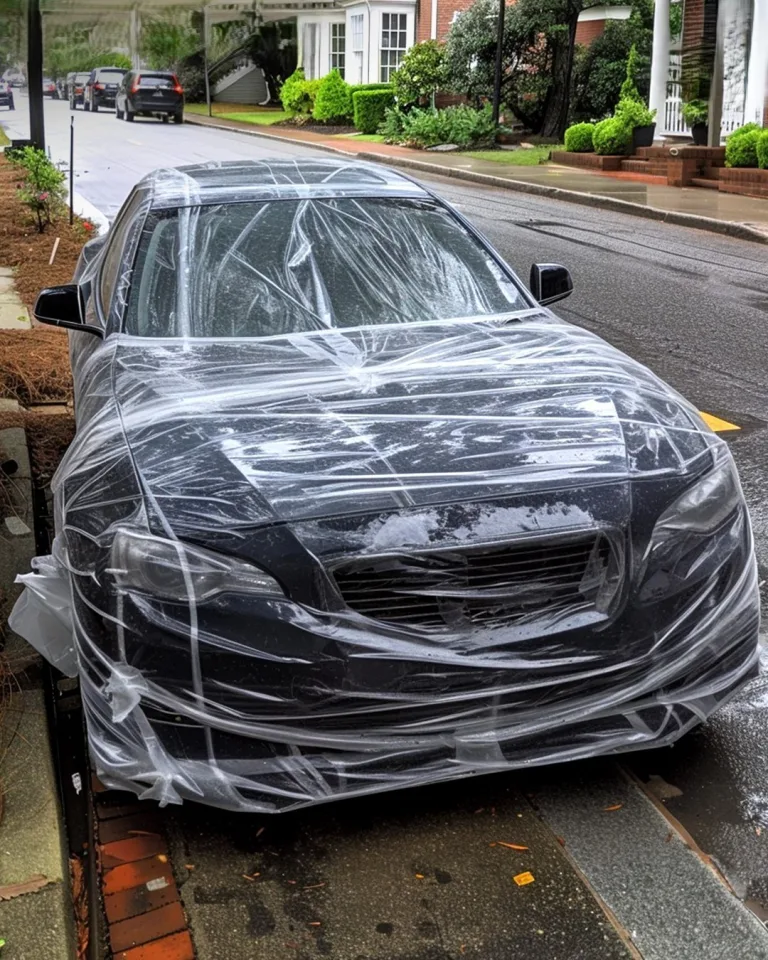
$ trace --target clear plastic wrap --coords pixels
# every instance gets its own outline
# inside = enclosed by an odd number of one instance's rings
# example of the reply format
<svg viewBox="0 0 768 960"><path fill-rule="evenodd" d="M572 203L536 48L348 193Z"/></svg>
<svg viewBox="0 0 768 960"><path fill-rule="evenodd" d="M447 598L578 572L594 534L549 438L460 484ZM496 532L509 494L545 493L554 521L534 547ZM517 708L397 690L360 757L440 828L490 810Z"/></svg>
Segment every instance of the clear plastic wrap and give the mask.
<svg viewBox="0 0 768 960"><path fill-rule="evenodd" d="M72 339L79 430L55 478L57 537L52 558L39 558L11 625L64 669L76 658L96 769L104 783L167 803L200 800L233 810L278 811L345 796L670 742L706 717L756 671L759 606L749 520L730 453L691 406L651 373L596 337L533 305L498 259L471 234L449 235L449 217L420 188L389 174L327 161L326 174L232 184L169 172L136 195L113 229L123 246L103 342ZM357 193L397 197L390 222ZM88 283L110 252L109 242L82 270ZM340 230L350 215L366 229Z"/></svg>

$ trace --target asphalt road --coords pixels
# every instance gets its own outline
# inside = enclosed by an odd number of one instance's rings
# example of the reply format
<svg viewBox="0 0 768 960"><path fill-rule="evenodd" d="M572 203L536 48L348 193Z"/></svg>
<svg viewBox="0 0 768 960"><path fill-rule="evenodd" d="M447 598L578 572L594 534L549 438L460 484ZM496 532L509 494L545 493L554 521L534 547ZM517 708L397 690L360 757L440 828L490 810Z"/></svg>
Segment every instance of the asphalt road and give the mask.
<svg viewBox="0 0 768 960"><path fill-rule="evenodd" d="M474 222L524 278L533 262L563 262L573 271L574 295L556 309L565 318L592 330L648 365L701 408L743 427L729 436L752 514L763 581L768 569L768 431L768 248L756 244L570 204L436 178L428 182ZM627 763L643 779L656 774L682 791L665 802L725 874L738 896L768 918L768 685L758 680L742 697L672 749L634 755ZM271 849L258 849L260 860L283 856L299 842L309 862L324 843L345 850L335 869L355 870L354 859L372 856L375 863L385 863L387 846L418 873L419 858L414 852L443 822L459 844L465 840L474 808L521 804L519 796L510 797L503 778L492 777L479 786L452 785L362 804L355 813L313 813L302 827L267 827L282 832ZM136 180L150 169L201 160L307 155L306 148L185 125L181 128L150 121L120 124L110 113L93 115L76 112L76 191L112 217ZM241 901L231 893L231 876L243 871L257 853L254 823L191 807L170 813L168 823L179 855L203 864L218 878L212 887L194 889L201 942L213 944L204 956L253 957L221 931L226 910L242 909L252 932L272 913L266 904ZM543 781L515 777L516 790L542 792L544 804L554 791L562 811L582 805L585 780L597 791L617 775L612 761L554 767ZM453 951L427 952L434 940L428 897L414 907L425 934L414 952L360 946L359 956L430 958L454 957ZM54 159L67 159L70 112L66 103L46 104L48 137ZM464 862L476 891L482 892L486 867L467 852ZM27 135L22 97L15 117L0 116L12 136ZM601 850L599 825L580 824L580 841ZM380 834L371 838L369 826L347 817L368 817L382 826ZM402 810L418 810L414 823L406 826ZM361 885L376 884L375 873L361 872ZM387 937L390 924L383 909L380 936ZM354 921L344 935L355 940ZM699 957L730 956L725 953L699 953ZM218 936L229 945L216 952ZM603 956L590 950L572 956Z"/></svg>

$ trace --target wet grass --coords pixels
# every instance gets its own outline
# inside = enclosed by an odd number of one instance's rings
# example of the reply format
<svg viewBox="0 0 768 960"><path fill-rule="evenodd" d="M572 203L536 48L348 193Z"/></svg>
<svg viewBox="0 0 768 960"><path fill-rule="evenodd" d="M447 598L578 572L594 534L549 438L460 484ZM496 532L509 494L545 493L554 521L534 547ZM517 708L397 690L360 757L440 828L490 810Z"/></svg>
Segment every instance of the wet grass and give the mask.
<svg viewBox="0 0 768 960"><path fill-rule="evenodd" d="M501 149L469 151L462 154L474 159L485 160L507 165L520 166L534 166L548 162L552 151L564 149L557 145L547 144L527 149L521 148L513 150L505 150Z"/></svg>
<svg viewBox="0 0 768 960"><path fill-rule="evenodd" d="M289 114L279 108L260 107L255 105L224 103L212 103L212 115L217 118L240 121L260 125L271 125L288 118ZM184 107L187 113L195 115L208 116L207 104L189 104Z"/></svg>

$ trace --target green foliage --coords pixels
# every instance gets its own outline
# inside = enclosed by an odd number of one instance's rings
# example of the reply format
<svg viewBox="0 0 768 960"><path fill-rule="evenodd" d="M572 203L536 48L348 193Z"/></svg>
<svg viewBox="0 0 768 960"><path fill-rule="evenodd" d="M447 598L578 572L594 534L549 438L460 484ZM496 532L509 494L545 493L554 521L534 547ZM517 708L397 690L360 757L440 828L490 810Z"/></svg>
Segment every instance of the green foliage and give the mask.
<svg viewBox="0 0 768 960"><path fill-rule="evenodd" d="M158 70L175 68L178 62L191 54L201 46L201 38L187 17L176 22L165 20L150 20L142 22L141 41L141 55L149 68Z"/></svg>
<svg viewBox="0 0 768 960"><path fill-rule="evenodd" d="M757 146L762 130L756 123L749 123L734 131L726 140L726 156L725 163L727 167L758 167L758 162Z"/></svg>
<svg viewBox="0 0 768 960"><path fill-rule="evenodd" d="M572 83L571 114L574 121L599 119L609 115L620 98L620 91L626 76L628 58L633 44L636 50L635 81L639 94L646 102L649 93L650 59L652 40L653 7L651 0L635 0L628 20L608 21L603 32L587 47L577 46Z"/></svg>
<svg viewBox="0 0 768 960"><path fill-rule="evenodd" d="M296 69L296 46L293 41L294 29L292 24L277 21L263 23L248 39L248 51L254 64L263 71L271 102L278 103L281 88L285 80Z"/></svg>
<svg viewBox="0 0 768 960"><path fill-rule="evenodd" d="M32 147L26 147L22 150L14 153L12 162L24 171L24 181L18 191L18 197L32 212L38 230L41 234L48 225L54 222L56 218L64 209L65 193L65 176L48 158L45 152Z"/></svg>
<svg viewBox="0 0 768 960"><path fill-rule="evenodd" d="M696 99L682 105L682 117L687 126L691 127L708 123L708 118L709 110L707 101Z"/></svg>
<svg viewBox="0 0 768 960"><path fill-rule="evenodd" d="M280 99L284 110L292 116L303 114L308 115L312 112L314 103L312 93L309 85L313 81L306 81L302 68L297 68L283 83L280 93Z"/></svg>
<svg viewBox="0 0 768 960"><path fill-rule="evenodd" d="M768 169L768 129L764 129L757 135L756 151L759 169Z"/></svg>
<svg viewBox="0 0 768 960"><path fill-rule="evenodd" d="M609 155L628 154L631 143L631 129L618 118L612 117L598 123L593 132L593 140L595 152L600 155Z"/></svg>
<svg viewBox="0 0 768 960"><path fill-rule="evenodd" d="M636 79L638 67L638 53L636 45L634 43L629 52L626 68L626 74L625 79L620 89L619 100L623 101L627 100L642 101L637 85Z"/></svg>
<svg viewBox="0 0 768 960"><path fill-rule="evenodd" d="M593 134L595 129L595 125L591 123L586 122L573 125L565 131L564 139L566 151L573 152L591 152L594 150L593 139Z"/></svg>
<svg viewBox="0 0 768 960"><path fill-rule="evenodd" d="M324 77L320 81L314 101L312 112L313 119L320 122L332 124L344 124L350 121L352 114L352 100L349 86L343 79L338 70L334 68Z"/></svg>
<svg viewBox="0 0 768 960"><path fill-rule="evenodd" d="M388 111L382 131L387 141L422 148L444 144L454 144L461 147L477 146L494 143L497 128L492 119L490 105L478 110L462 104L441 110L413 108L408 113L392 110Z"/></svg>
<svg viewBox="0 0 768 960"><path fill-rule="evenodd" d="M350 85L351 96L356 92L366 90L386 90L393 91L393 87L392 83L376 82L375 83L357 84Z"/></svg>
<svg viewBox="0 0 768 960"><path fill-rule="evenodd" d="M76 36L73 40L62 38L59 42L51 44L46 51L44 66L46 75L54 79L64 78L69 72L86 72L99 67L117 67L129 70L132 65L130 58L123 54L114 51L94 48Z"/></svg>
<svg viewBox="0 0 768 960"><path fill-rule="evenodd" d="M435 40L426 40L411 47L406 53L400 66L393 75L394 92L400 106L405 107L416 104L434 103L434 96L443 84L445 79L445 58L444 45Z"/></svg>
<svg viewBox="0 0 768 960"><path fill-rule="evenodd" d="M391 89L356 90L352 95L354 124L357 130L365 134L374 134L385 121L387 111L394 106L394 95Z"/></svg>
<svg viewBox="0 0 768 960"><path fill-rule="evenodd" d="M615 116L622 124L627 126L631 130L637 127L649 126L655 122L656 110L651 111L642 100L628 99L622 99L616 107Z"/></svg>

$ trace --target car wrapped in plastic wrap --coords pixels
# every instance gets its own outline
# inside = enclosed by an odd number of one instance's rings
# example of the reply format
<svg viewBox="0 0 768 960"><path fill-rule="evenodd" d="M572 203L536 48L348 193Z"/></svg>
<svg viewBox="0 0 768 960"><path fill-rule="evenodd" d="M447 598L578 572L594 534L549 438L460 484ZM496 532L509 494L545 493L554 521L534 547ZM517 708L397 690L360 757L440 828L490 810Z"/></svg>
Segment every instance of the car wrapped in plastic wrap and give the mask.
<svg viewBox="0 0 768 960"><path fill-rule="evenodd" d="M758 595L750 522L731 454L691 405L645 368L596 336L559 319L533 298L503 261L459 214L419 185L382 168L333 160L205 165L158 172L138 184L108 235L86 247L73 288L58 288L59 300L83 312L69 321L41 296L38 317L69 326L78 431L55 477L56 535L51 556L36 559L11 625L67 674L79 676L95 770L104 783L167 803L196 800L239 811L279 811L343 797L558 761L671 743L725 702L757 669Z"/></svg>

